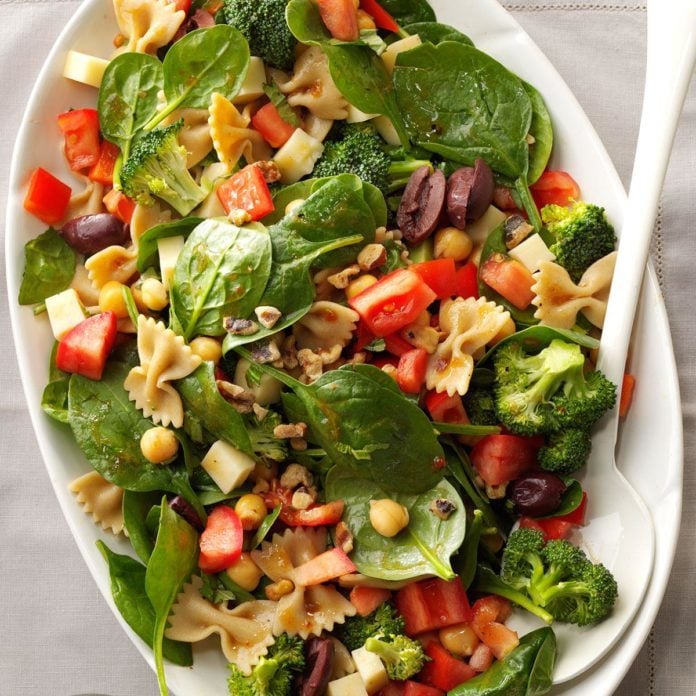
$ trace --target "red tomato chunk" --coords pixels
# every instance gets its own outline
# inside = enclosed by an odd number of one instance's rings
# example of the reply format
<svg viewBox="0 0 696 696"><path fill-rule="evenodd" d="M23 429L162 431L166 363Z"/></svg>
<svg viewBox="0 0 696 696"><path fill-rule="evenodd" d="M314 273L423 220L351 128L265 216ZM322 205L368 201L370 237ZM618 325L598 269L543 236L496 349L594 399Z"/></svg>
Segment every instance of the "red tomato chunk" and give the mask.
<svg viewBox="0 0 696 696"><path fill-rule="evenodd" d="M107 311L90 317L81 322L68 332L58 344L56 355L56 366L65 372L79 374L90 379L97 380L101 379L107 358L114 345L117 334L117 318L115 312Z"/></svg>
<svg viewBox="0 0 696 696"><path fill-rule="evenodd" d="M518 477L536 464L537 447L530 439L515 435L503 434L485 436L472 448L471 457L473 465L485 483L492 486L500 485Z"/></svg>

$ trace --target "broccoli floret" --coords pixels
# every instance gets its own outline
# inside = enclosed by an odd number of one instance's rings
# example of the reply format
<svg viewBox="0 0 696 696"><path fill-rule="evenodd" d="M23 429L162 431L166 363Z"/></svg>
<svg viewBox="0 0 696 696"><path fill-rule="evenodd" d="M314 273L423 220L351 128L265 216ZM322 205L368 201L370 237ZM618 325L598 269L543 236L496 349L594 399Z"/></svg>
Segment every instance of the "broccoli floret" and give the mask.
<svg viewBox="0 0 696 696"><path fill-rule="evenodd" d="M566 268L576 282L588 267L596 261L614 250L616 239L614 229L607 219L603 208L585 202L577 201L570 208L556 205L546 205L541 212L542 220L556 241L549 248L555 254L557 263Z"/></svg>
<svg viewBox="0 0 696 696"><path fill-rule="evenodd" d="M501 423L514 432L525 435L553 432L566 427L579 427L588 429L615 403L615 387L598 371L584 375L585 359L578 345L555 339L544 349L536 355L527 355L519 344L509 343L501 347L493 357L496 376L495 398L497 415Z"/></svg>
<svg viewBox="0 0 696 696"><path fill-rule="evenodd" d="M368 639L377 635L386 636L393 636L403 634L404 630L404 620L390 603L384 603L366 617L356 616L348 617L343 625L336 626L335 631L340 639L350 651L363 647Z"/></svg>
<svg viewBox="0 0 696 696"><path fill-rule="evenodd" d="M570 475L584 466L591 450L591 438L588 430L577 428L568 428L550 435L546 445L541 448L538 453L538 461L542 468L548 471L564 475Z"/></svg>
<svg viewBox="0 0 696 696"><path fill-rule="evenodd" d="M251 54L262 58L267 65L290 72L294 64L296 40L288 28L285 16L288 0L225 0L223 11L226 23L237 28L245 37L249 44Z"/></svg>
<svg viewBox="0 0 696 696"><path fill-rule="evenodd" d="M177 141L177 135L184 123L182 119L172 125L147 132L136 142L120 173L121 185L125 194L139 203L146 205L152 204L154 195L169 204L181 215L186 216L207 196L206 192L195 183L187 168L187 150Z"/></svg>
<svg viewBox="0 0 696 696"><path fill-rule="evenodd" d="M281 634L270 648L267 656L261 658L260 662L254 667L250 676L245 676L234 663L229 665L231 673L228 682L228 689L231 696L291 696L295 673L303 672L305 665L304 641L298 637L291 637L286 634Z"/></svg>
<svg viewBox="0 0 696 696"><path fill-rule="evenodd" d="M276 438L273 433L275 426L282 424L282 418L277 412L270 410L261 421L255 415L249 416L246 420L247 431L251 440L252 448L257 456L274 461L284 461L287 456L287 447L284 440Z"/></svg>
<svg viewBox="0 0 696 696"><path fill-rule="evenodd" d="M496 414L494 393L486 389L470 389L464 397L464 403L467 415L472 424L477 425L497 425L499 421Z"/></svg>
<svg viewBox="0 0 696 696"><path fill-rule="evenodd" d="M369 637L365 643L365 649L378 655L384 664L389 678L393 680L404 681L421 671L425 661L425 656L421 642L400 634L395 636L381 637Z"/></svg>

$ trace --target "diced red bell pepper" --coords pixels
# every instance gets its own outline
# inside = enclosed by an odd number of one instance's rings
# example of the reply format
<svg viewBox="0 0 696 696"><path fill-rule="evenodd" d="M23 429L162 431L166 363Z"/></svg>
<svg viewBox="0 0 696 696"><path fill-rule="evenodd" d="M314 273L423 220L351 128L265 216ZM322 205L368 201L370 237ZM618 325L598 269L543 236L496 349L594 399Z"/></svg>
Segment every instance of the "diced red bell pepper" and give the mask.
<svg viewBox="0 0 696 696"><path fill-rule="evenodd" d="M461 397L457 394L450 396L445 392L439 393L433 390L427 393L425 399L425 407L433 421L442 423L459 424L465 424L469 422Z"/></svg>
<svg viewBox="0 0 696 696"><path fill-rule="evenodd" d="M478 299L479 295L478 288L478 268L475 263L470 261L457 269L455 281L455 295L459 297L466 298L472 297Z"/></svg>
<svg viewBox="0 0 696 696"><path fill-rule="evenodd" d="M550 171L548 170L543 172L541 176L530 188L531 193L536 204L540 209L549 204L554 204L562 206L567 206L574 200L580 199L580 188L573 178L567 173L563 171Z"/></svg>
<svg viewBox="0 0 696 696"><path fill-rule="evenodd" d="M392 16L384 9L380 6L376 0L360 0L360 9L361 9L372 17L377 28L392 32L398 32L400 28L399 26Z"/></svg>
<svg viewBox="0 0 696 696"><path fill-rule="evenodd" d="M113 174L116 161L120 153L120 148L116 145L104 139L101 144L99 158L96 163L92 166L88 173L89 179L105 185L113 185Z"/></svg>
<svg viewBox="0 0 696 696"><path fill-rule="evenodd" d="M401 336L396 333L388 336L384 337L386 351L392 355L399 357L412 350L415 347L412 345Z"/></svg>
<svg viewBox="0 0 696 696"><path fill-rule="evenodd" d="M624 419L628 414L633 398L635 388L636 378L632 375L626 372L623 377L619 406L619 416Z"/></svg>
<svg viewBox="0 0 696 696"><path fill-rule="evenodd" d="M183 11L188 15L191 8L192 0L169 0L169 2L174 4L176 11Z"/></svg>
<svg viewBox="0 0 696 696"><path fill-rule="evenodd" d="M58 222L64 217L68 207L72 191L70 187L45 170L39 167L33 171L23 205L26 210L37 217L45 223L50 225Z"/></svg>
<svg viewBox="0 0 696 696"><path fill-rule="evenodd" d="M328 526L337 524L341 519L345 505L343 500L337 500L322 504L312 504L307 509L301 510L292 506L292 491L279 485L278 481L274 481L269 491L264 494L265 505L270 509L281 506L279 517L282 522L289 526Z"/></svg>
<svg viewBox="0 0 696 696"><path fill-rule="evenodd" d="M533 467L536 463L537 448L526 438L514 435L502 434L493 434L483 438L472 448L471 457L473 465L485 483L492 486L500 485L516 478Z"/></svg>
<svg viewBox="0 0 696 696"><path fill-rule="evenodd" d="M124 223L129 224L136 206L136 202L118 190L112 188L103 198L103 202L108 212L120 219Z"/></svg>
<svg viewBox="0 0 696 696"><path fill-rule="evenodd" d="M482 265L479 270L479 278L486 284L520 310L526 309L534 298L536 294L531 289L535 282L531 273L521 262L501 254L492 254Z"/></svg>
<svg viewBox="0 0 696 696"><path fill-rule="evenodd" d="M423 262L411 265L409 268L420 276L423 280L435 293L437 298L441 300L448 299L456 294L457 290L457 274L454 259L448 258L443 258Z"/></svg>
<svg viewBox="0 0 696 696"><path fill-rule="evenodd" d="M398 362L396 378L397 383L403 392L409 394L419 394L421 389L425 382L427 368L429 356L427 352L421 348L415 348L401 355Z"/></svg>
<svg viewBox="0 0 696 696"><path fill-rule="evenodd" d="M349 300L349 304L359 315L376 337L385 337L412 323L421 312L436 299L436 295L422 279L419 275L408 269L399 269L382 277L380 280Z"/></svg>
<svg viewBox="0 0 696 696"><path fill-rule="evenodd" d="M62 113L58 117L58 125L64 135L65 147L65 154L71 169L75 171L81 171L95 165L99 159L100 151L99 121L97 110L90 108L83 108Z"/></svg>
<svg viewBox="0 0 696 696"><path fill-rule="evenodd" d="M405 630L408 635L416 635L430 630L437 629L456 624L469 622L472 616L470 607L464 586L459 578L450 581L446 581L439 578L432 578L422 581L411 583L397 592L395 598L396 607L405 620Z"/></svg>
<svg viewBox="0 0 696 696"><path fill-rule="evenodd" d="M423 650L430 659L424 666L418 676L419 679L427 684L447 692L464 682L476 676L477 672L466 663L450 654L438 641L430 641Z"/></svg>
<svg viewBox="0 0 696 696"><path fill-rule="evenodd" d="M357 10L353 0L317 0L317 4L322 20L332 37L341 41L357 41L359 38L359 30L357 18Z"/></svg>
<svg viewBox="0 0 696 696"><path fill-rule="evenodd" d="M440 689L424 684L409 680L404 682L403 683L404 687L402 692L403 696L445 696L445 692ZM387 696L386 692L383 696Z"/></svg>
<svg viewBox="0 0 696 696"><path fill-rule="evenodd" d="M356 572L356 566L342 549L337 546L324 552L295 568L293 572L293 579L295 583L302 587L321 584L345 575Z"/></svg>
<svg viewBox="0 0 696 696"><path fill-rule="evenodd" d="M363 321L359 320L356 327L354 342L352 349L355 353L361 351L375 339L375 337Z"/></svg>
<svg viewBox="0 0 696 696"><path fill-rule="evenodd" d="M107 311L87 318L78 324L66 334L58 344L56 355L56 366L65 372L79 374L90 379L97 380L101 379L107 358L114 345L117 334L117 318L115 312Z"/></svg>
<svg viewBox="0 0 696 696"><path fill-rule="evenodd" d="M570 522L557 518L539 519L535 519L523 516L519 521L520 528L528 528L537 530L543 534L545 541L564 539L569 535L574 525Z"/></svg>
<svg viewBox="0 0 696 696"><path fill-rule="evenodd" d="M357 611L360 616L367 616L380 606L391 598L391 592L389 589L357 586L350 591L349 599Z"/></svg>
<svg viewBox="0 0 696 696"><path fill-rule="evenodd" d="M234 174L217 188L217 195L225 210L228 213L234 210L242 210L247 212L253 221L260 220L275 210L270 191L266 182L261 168L252 163Z"/></svg>
<svg viewBox="0 0 696 696"><path fill-rule="evenodd" d="M224 504L220 504L214 508L208 516L205 529L202 533L199 542L200 547L199 566L205 573L217 573L227 569L241 557L244 537L242 522L234 509Z"/></svg>
<svg viewBox="0 0 696 696"><path fill-rule="evenodd" d="M286 143L297 128L284 120L277 108L274 104L269 102L260 108L252 117L251 121L252 125L273 148L279 148Z"/></svg>

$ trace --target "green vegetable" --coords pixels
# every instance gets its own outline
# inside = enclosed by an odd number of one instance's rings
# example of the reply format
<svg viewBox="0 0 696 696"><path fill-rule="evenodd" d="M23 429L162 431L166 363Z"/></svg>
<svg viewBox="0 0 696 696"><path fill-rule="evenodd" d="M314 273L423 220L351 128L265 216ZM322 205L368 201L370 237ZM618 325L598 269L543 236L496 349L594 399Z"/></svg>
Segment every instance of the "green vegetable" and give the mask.
<svg viewBox="0 0 696 696"><path fill-rule="evenodd" d="M498 425L484 425L469 423L465 424L451 423L443 423L433 421L432 425L439 435L450 434L454 434L468 436L483 436L491 434L496 434L500 433L501 429Z"/></svg>
<svg viewBox="0 0 696 696"><path fill-rule="evenodd" d="M378 655L384 664L388 675L391 680L405 681L419 672L425 664L426 659L423 647L420 642L405 635L397 635L381 636L377 636L368 638L364 645L367 650Z"/></svg>
<svg viewBox="0 0 696 696"><path fill-rule="evenodd" d="M399 25L403 27L418 22L433 22L437 19L434 10L426 0L380 0L381 7L389 13Z"/></svg>
<svg viewBox="0 0 696 696"><path fill-rule="evenodd" d="M457 563L456 570L465 588L469 588L475 577L476 573L480 539L484 528L485 517L482 511L477 508L473 510L472 520L467 526L466 534L464 542L457 555L458 565Z"/></svg>
<svg viewBox="0 0 696 696"><path fill-rule="evenodd" d="M154 507L158 507L161 500L161 493L157 491L147 492L140 492L124 490L122 509L124 520L124 527L128 534L128 538L133 548L144 563L148 562L154 548L154 539L150 532L146 521L150 512Z"/></svg>
<svg viewBox="0 0 696 696"><path fill-rule="evenodd" d="M275 83L264 85L264 92L271 102L276 108L283 120L293 126L300 127L302 123L293 109L288 103L286 98Z"/></svg>
<svg viewBox="0 0 696 696"><path fill-rule="evenodd" d="M185 217L185 218L163 223L150 228L140 237L138 244L138 254L137 265L138 271L142 273L150 268L159 268L158 240L171 237L182 236L186 239L198 225L204 222L204 218L194 217Z"/></svg>
<svg viewBox="0 0 696 696"><path fill-rule="evenodd" d="M454 688L449 692L449 696L542 696L550 691L553 681L553 669L556 657L556 638L551 628L545 627L531 632L522 637L518 646L502 660L496 662L486 671Z"/></svg>
<svg viewBox="0 0 696 696"><path fill-rule="evenodd" d="M271 239L264 225L254 224L238 227L222 219L207 219L195 228L188 238L176 261L170 293L171 309L175 318L171 325L187 340L198 335L217 336L225 334L224 317L248 317L258 305L271 270Z"/></svg>
<svg viewBox="0 0 696 696"><path fill-rule="evenodd" d="M245 676L234 663L229 665L231 673L228 682L228 688L231 696L291 696L293 692L293 683L295 675L302 672L305 667L304 642L299 636L291 637L286 634L281 634L270 648L266 657L262 657L249 676Z"/></svg>
<svg viewBox="0 0 696 696"><path fill-rule="evenodd" d="M181 215L186 215L206 197L207 193L195 183L187 168L187 150L177 141L177 135L183 126L183 119L165 128L150 131L137 140L128 158L124 163L120 173L122 187L125 194L143 205L153 204L153 196L160 198L170 205Z"/></svg>
<svg viewBox="0 0 696 696"><path fill-rule="evenodd" d="M286 17L287 0L225 0L223 14L226 23L237 28L247 38L252 55L261 57L270 66L290 72L293 67L297 42L288 28Z"/></svg>
<svg viewBox="0 0 696 696"><path fill-rule="evenodd" d="M496 425L498 420L495 409L495 399L492 390L479 388L470 388L463 399L466 412L472 424L483 425Z"/></svg>
<svg viewBox="0 0 696 696"><path fill-rule="evenodd" d="M514 432L528 435L553 432L564 428L577 427L588 429L616 402L616 387L597 370L584 374L585 358L578 345L556 339L536 355L528 355L518 343L507 343L495 352L494 361L497 383L495 391L496 397L496 411L501 423Z"/></svg>
<svg viewBox="0 0 696 696"><path fill-rule="evenodd" d="M257 548L265 538L278 518L281 511L281 505L278 505L270 512L266 516L256 531L251 541L250 548L253 549Z"/></svg>
<svg viewBox="0 0 696 696"><path fill-rule="evenodd" d="M539 450L538 457L539 463L543 469L562 475L570 475L585 465L591 450L591 438L589 433L586 429L570 427L550 435L545 445Z"/></svg>
<svg viewBox="0 0 696 696"><path fill-rule="evenodd" d="M108 564L112 597L122 617L134 632L152 648L155 625L155 612L145 590L146 568L131 557L115 553L108 548L102 541L97 540L97 547ZM163 656L173 663L182 666L192 666L193 660L191 644L164 638L162 648Z"/></svg>
<svg viewBox="0 0 696 696"><path fill-rule="evenodd" d="M46 298L65 290L70 284L74 275L76 263L76 256L74 251L53 228L49 228L42 234L25 244L25 266L20 287L18 300L21 305L33 304L43 302Z"/></svg>
<svg viewBox="0 0 696 696"><path fill-rule="evenodd" d="M465 537L466 515L463 502L452 485L445 478L428 490L415 493L396 492L385 485L362 476L349 466L337 465L330 470L325 482L327 500L343 500L345 504L344 520L353 535L354 547L350 557L360 572L368 576L388 580L403 580L434 574L447 580L456 577L448 559L461 545ZM369 520L370 500L393 499L409 510L409 524L403 531L391 538L384 537L375 530ZM454 503L455 509L445 521L431 511L431 506L436 499L444 499ZM401 475L406 480L409 475L404 471ZM413 486L414 481L405 481Z"/></svg>
<svg viewBox="0 0 696 696"><path fill-rule="evenodd" d="M474 46L470 38L452 26L435 21L419 21L404 26L405 31L411 35L417 34L420 38L422 42L429 42L436 45L446 41L454 41Z"/></svg>
<svg viewBox="0 0 696 696"><path fill-rule="evenodd" d="M562 496L559 506L550 514L541 518L552 518L566 515L577 509L581 503L583 498L583 490L581 484L576 480L568 477L560 476L566 485L566 489Z"/></svg>
<svg viewBox="0 0 696 696"><path fill-rule="evenodd" d="M155 621L152 641L155 665L161 694L167 696L168 692L165 678L163 662L163 644L167 618L179 592L197 566L198 550L198 535L191 525L170 508L165 497L162 498L158 532L154 548L148 563L145 578L145 591L154 610Z"/></svg>
<svg viewBox="0 0 696 696"><path fill-rule="evenodd" d="M546 205L542 211L542 220L555 241L549 248L556 257L556 262L565 268L577 283L585 270L596 261L612 252L615 248L616 236L613 227L607 218L604 209L591 203L576 201L570 208L556 205Z"/></svg>
<svg viewBox="0 0 696 696"><path fill-rule="evenodd" d="M523 81L524 88L530 99L533 111L531 124L529 133L535 141L529 147L529 167L526 181L531 185L537 181L547 166L553 146L553 129L551 119L542 96L534 87Z"/></svg>
<svg viewBox="0 0 696 696"><path fill-rule="evenodd" d="M218 605L224 602L233 601L237 600L237 597L233 591L226 588L222 582L222 576L227 574L222 573L219 575L211 575L201 571L201 578L202 584L199 590L201 596L214 604Z"/></svg>
<svg viewBox="0 0 696 696"><path fill-rule="evenodd" d="M68 392L69 382L71 375L57 368L55 360L58 342L54 341L49 361L49 367L48 382L42 393L41 406L45 413L55 420L62 423L68 423Z"/></svg>
<svg viewBox="0 0 696 696"><path fill-rule="evenodd" d="M379 635L387 636L404 634L404 620L391 603L386 602L378 606L375 610L365 617L358 615L347 617L344 624L336 624L334 631L341 642L351 651L363 647L369 638Z"/></svg>

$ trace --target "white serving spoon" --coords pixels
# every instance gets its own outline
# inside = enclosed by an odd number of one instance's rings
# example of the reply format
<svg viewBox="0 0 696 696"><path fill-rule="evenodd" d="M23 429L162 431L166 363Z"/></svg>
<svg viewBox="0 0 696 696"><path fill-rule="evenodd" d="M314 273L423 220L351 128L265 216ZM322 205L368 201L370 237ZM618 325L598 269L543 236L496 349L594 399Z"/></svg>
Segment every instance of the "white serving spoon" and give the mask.
<svg viewBox="0 0 696 696"><path fill-rule="evenodd" d="M613 383L621 385L625 369L630 337L646 264L660 195L678 122L696 58L696 0L649 0L647 8L647 63L643 109L630 190L620 238L616 267L602 335L598 367ZM601 623L584 629L558 624L553 626L558 638L559 657L554 676L556 684L576 678L603 657L623 634L640 607L652 574L655 546L654 529L648 508L615 465L618 418L618 407L604 417L593 435L593 449L583 482L590 493L588 517L591 521L582 531L582 543L591 556L611 569L619 585L619 598L611 616Z"/></svg>

